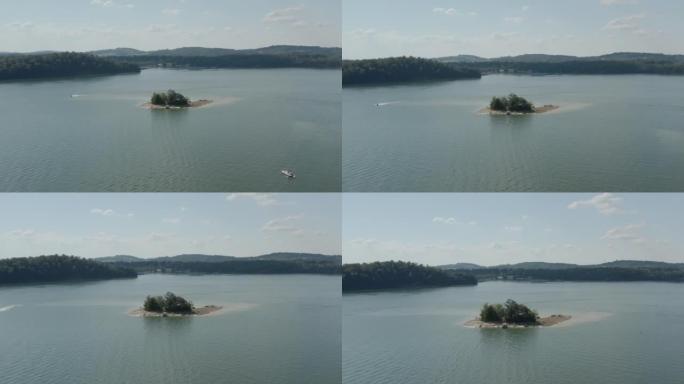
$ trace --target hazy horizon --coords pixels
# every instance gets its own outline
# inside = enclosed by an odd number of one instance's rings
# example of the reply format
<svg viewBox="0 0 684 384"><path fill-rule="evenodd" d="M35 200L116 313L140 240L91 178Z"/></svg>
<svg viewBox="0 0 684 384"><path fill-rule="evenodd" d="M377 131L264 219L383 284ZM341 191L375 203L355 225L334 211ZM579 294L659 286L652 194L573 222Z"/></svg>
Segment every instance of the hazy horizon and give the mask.
<svg viewBox="0 0 684 384"><path fill-rule="evenodd" d="M341 6L339 1L327 0L323 1L305 0L294 2L286 0L264 0L252 1L247 5L237 0L149 0L67 0L59 2L47 2L40 0L26 0L5 7L0 15L0 32L5 37L0 45L0 52L73 51L81 52L112 48L106 47L127 47L146 51L184 47L212 46L233 49L245 49L275 45L306 45L340 47Z"/></svg>
<svg viewBox="0 0 684 384"><path fill-rule="evenodd" d="M352 194L344 196L343 255L345 263L399 260L431 265L470 263L486 266L527 262L541 262L587 264L597 264L618 260L640 260L674 262L684 262L684 242L678 234L684 214L684 197L677 195L657 194L423 194Z"/></svg>
<svg viewBox="0 0 684 384"><path fill-rule="evenodd" d="M433 58L465 54L486 57L514 56L524 54L541 54L593 56L615 52L651 52L678 54L684 52L684 45L679 38L684 29L680 24L678 15L684 14L684 4L665 0L646 1L636 0L579 0L575 2L545 2L538 0L490 1L462 0L430 0L422 2L379 0L370 3L359 0L345 0L343 11L343 42L345 59L360 59L409 55Z"/></svg>
<svg viewBox="0 0 684 384"><path fill-rule="evenodd" d="M26 257L55 254L64 254L90 258L124 255L131 255L147 258L185 254L205 254L247 257L279 252L313 253L340 255L340 197L335 195L299 194L263 194L257 193L235 194L25 194L0 195L0 206L4 219L0 224L0 258Z"/></svg>

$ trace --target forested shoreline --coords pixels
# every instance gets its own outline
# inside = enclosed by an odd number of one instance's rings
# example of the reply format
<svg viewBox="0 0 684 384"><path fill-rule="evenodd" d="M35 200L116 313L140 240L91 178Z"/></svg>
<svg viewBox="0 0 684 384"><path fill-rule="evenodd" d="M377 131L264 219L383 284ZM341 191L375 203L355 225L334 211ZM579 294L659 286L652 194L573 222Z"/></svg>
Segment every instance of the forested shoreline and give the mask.
<svg viewBox="0 0 684 384"><path fill-rule="evenodd" d="M9 284L61 282L70 281L136 278L138 274L132 269L124 266L110 265L92 260L66 255L51 255L45 256L4 259L0 259L0 285Z"/></svg>
<svg viewBox="0 0 684 384"><path fill-rule="evenodd" d="M14 55L0 56L0 81L32 79L40 79L81 76L112 75L130 73L138 73L142 70L138 65L124 62L118 62L89 54L70 52L57 53L30 55Z"/></svg>
<svg viewBox="0 0 684 384"><path fill-rule="evenodd" d="M419 82L459 80L466 79L477 79L481 78L480 72L472 69L452 66L428 59L413 57L394 57L392 58L344 61L342 67L344 86Z"/></svg>

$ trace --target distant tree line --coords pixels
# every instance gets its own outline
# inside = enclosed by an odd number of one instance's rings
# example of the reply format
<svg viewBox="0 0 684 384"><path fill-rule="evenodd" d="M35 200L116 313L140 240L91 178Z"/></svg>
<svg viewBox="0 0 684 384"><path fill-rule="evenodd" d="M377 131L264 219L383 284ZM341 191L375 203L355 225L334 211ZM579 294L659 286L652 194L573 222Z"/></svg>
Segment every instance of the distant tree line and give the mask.
<svg viewBox="0 0 684 384"><path fill-rule="evenodd" d="M512 280L564 281L602 281L606 282L615 281L629 282L630 281L654 281L677 282L684 282L684 270L677 268L624 268L602 267L578 267L576 268L554 269L520 269L490 268L470 270L469 272L475 275L480 281L497 279Z"/></svg>
<svg viewBox="0 0 684 384"><path fill-rule="evenodd" d="M573 60L561 62L516 62L494 61L467 63L453 63L447 64L454 68L465 68L479 71L485 73L497 73L502 72L526 74L595 74L599 75L616 74L651 74L674 75L684 75L684 63L670 61L618 60L614 61L600 60Z"/></svg>
<svg viewBox="0 0 684 384"><path fill-rule="evenodd" d="M121 63L129 63L145 67L193 68L322 68L340 68L341 60L333 55L297 54L239 54L216 56L176 56L154 55L110 57L111 59Z"/></svg>
<svg viewBox="0 0 684 384"><path fill-rule="evenodd" d="M480 320L484 322L493 323L526 324L536 324L538 321L538 314L533 310L522 304L520 304L513 300L509 299L503 304L484 304L480 314Z"/></svg>
<svg viewBox="0 0 684 384"><path fill-rule="evenodd" d="M25 258L0 259L0 284L51 282L55 282L75 280L94 280L128 278L137 278L137 273L129 268L100 263L96 261L65 255L54 255Z"/></svg>
<svg viewBox="0 0 684 384"><path fill-rule="evenodd" d="M152 273L157 272L170 273L213 274L339 274L341 266L338 263L325 261L299 261L255 260L231 260L233 261L215 262L162 261L142 261L133 263L121 262L112 262L106 264L131 268L140 273Z"/></svg>
<svg viewBox="0 0 684 384"><path fill-rule="evenodd" d="M149 296L145 299L143 307L145 311L159 313L168 312L166 313L185 314L189 314L193 313L194 309L193 303L180 296L178 296L171 292L167 292L164 296Z"/></svg>
<svg viewBox="0 0 684 384"><path fill-rule="evenodd" d="M91 75L109 75L125 73L139 73L141 69L137 64L118 62L88 54L66 52L62 53L31 55L18 55L0 56L0 81L5 80L30 79L64 77Z"/></svg>
<svg viewBox="0 0 684 384"><path fill-rule="evenodd" d="M432 287L443 287L463 285L477 285L477 280L472 275L449 271L408 262L394 261L378 262L363 264L345 264L342 269L343 275L342 283L343 291L351 291L385 289Z"/></svg>
<svg viewBox="0 0 684 384"><path fill-rule="evenodd" d="M342 66L343 76L343 85L383 84L451 80L468 79L479 79L481 75L480 71L468 68L455 67L432 60L414 57L396 57L391 58L364 60L344 61Z"/></svg>

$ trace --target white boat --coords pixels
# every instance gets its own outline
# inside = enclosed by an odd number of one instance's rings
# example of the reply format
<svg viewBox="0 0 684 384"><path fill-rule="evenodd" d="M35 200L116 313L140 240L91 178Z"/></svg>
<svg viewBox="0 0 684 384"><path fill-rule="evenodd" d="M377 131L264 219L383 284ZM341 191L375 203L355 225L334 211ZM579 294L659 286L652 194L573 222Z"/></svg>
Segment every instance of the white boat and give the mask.
<svg viewBox="0 0 684 384"><path fill-rule="evenodd" d="M296 174L295 174L294 170L287 169L283 169L282 171L281 169L281 173L291 179L292 179L296 178Z"/></svg>

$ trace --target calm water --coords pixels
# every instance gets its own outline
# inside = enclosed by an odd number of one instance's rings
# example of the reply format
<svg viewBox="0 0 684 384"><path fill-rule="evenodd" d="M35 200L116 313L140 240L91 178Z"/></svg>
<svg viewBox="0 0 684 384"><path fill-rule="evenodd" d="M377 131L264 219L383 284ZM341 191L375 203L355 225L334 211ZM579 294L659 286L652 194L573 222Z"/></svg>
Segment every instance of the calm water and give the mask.
<svg viewBox="0 0 684 384"><path fill-rule="evenodd" d="M250 191L339 191L341 184L341 140L340 71L295 69L263 70L209 70L195 71L152 69L141 74L54 81L0 83L0 191ZM193 99L211 99L216 103L206 108L183 111L150 111L139 107L153 91L174 89ZM289 182L279 171L284 168L294 168L299 175L295 182Z"/></svg>
<svg viewBox="0 0 684 384"><path fill-rule="evenodd" d="M550 283L544 284L491 282L474 287L430 290L410 292L344 295L343 302L343 383L431 384L436 383L480 384L487 383L534 384L557 383L561 384L592 383L616 384L637 383L678 384L684 382L684 321L684 285L648 283ZM464 328L462 323L476 316L479 308L484 302L501 302L513 298L539 310L541 314L563 313L576 316L563 327L539 329L487 330Z"/></svg>
<svg viewBox="0 0 684 384"><path fill-rule="evenodd" d="M344 89L343 95L343 188L347 191L677 191L684 191L684 103L681 97L684 92L684 77L642 76L546 76L542 77L495 75L478 80L450 82L425 85ZM511 92L519 93L538 105L551 104L561 105L561 110L549 114L521 117L493 117L476 113L495 95L504 95Z"/></svg>
<svg viewBox="0 0 684 384"><path fill-rule="evenodd" d="M171 276L149 275L132 280L66 285L54 285L0 288L0 382L8 384L35 384L206 383L312 383L340 383L341 281L339 277L317 276ZM137 318L126 315L128 310L139 305L146 294L162 293L170 289L193 300L196 305L217 304L242 310L195 318Z"/></svg>

